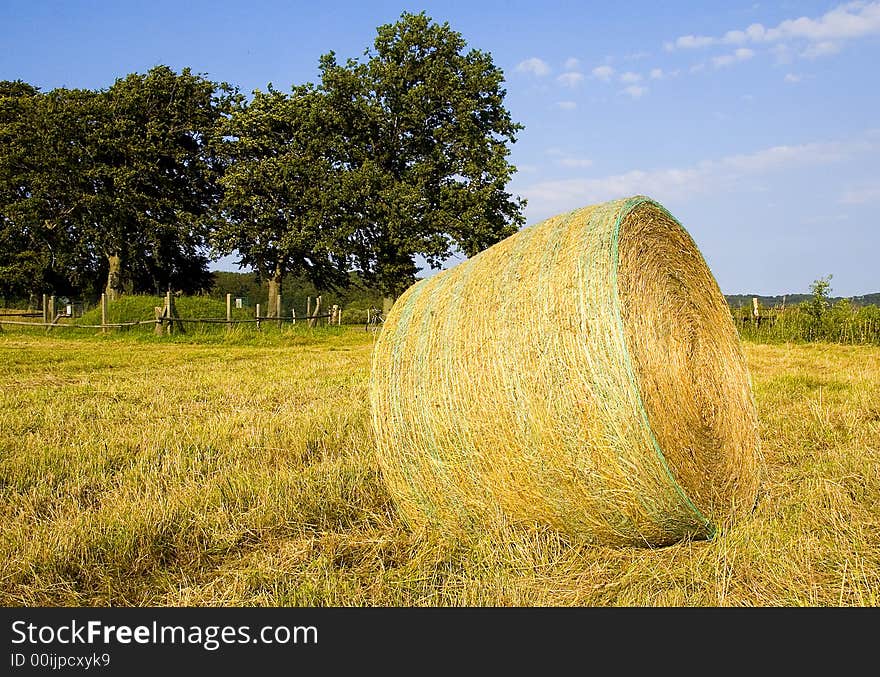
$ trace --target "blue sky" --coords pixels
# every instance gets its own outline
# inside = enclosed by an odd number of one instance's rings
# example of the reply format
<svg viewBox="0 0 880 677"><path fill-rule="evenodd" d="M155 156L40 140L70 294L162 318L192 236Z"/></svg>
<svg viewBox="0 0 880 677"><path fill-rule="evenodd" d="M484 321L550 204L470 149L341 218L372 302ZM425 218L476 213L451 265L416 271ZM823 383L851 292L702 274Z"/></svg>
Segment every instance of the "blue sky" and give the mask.
<svg viewBox="0 0 880 677"><path fill-rule="evenodd" d="M4 0L0 8L0 79L22 79L47 90L58 86L104 88L123 75L164 63L178 70L186 66L248 92L272 82L277 89L317 79L318 56L332 50L342 59L361 56L372 43L377 25L394 22L403 11L422 12L460 32L470 47L489 52L505 74L508 110L525 127L512 147L511 161L519 168L509 189L528 199L528 224L580 206L641 192L665 205L691 233L725 293L781 294L807 291L810 281L832 273L833 294L848 296L880 291L880 66L880 2L558 2L348 2L105 2Z"/></svg>

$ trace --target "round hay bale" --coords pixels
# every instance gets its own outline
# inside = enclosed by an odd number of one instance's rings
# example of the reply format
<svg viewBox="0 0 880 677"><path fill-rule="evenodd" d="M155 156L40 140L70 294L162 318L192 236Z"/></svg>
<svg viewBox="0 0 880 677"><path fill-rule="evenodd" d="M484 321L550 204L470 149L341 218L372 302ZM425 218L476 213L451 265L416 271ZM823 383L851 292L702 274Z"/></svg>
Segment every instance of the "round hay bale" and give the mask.
<svg viewBox="0 0 880 677"><path fill-rule="evenodd" d="M642 195L579 209L528 227L460 264L411 286L394 304L374 347L370 384L372 421L382 473L401 515L410 526L471 531L507 524L548 525L580 541L611 545L664 545L688 538L708 538L755 507L762 465L755 408L741 346L725 299L690 235L660 204Z"/></svg>

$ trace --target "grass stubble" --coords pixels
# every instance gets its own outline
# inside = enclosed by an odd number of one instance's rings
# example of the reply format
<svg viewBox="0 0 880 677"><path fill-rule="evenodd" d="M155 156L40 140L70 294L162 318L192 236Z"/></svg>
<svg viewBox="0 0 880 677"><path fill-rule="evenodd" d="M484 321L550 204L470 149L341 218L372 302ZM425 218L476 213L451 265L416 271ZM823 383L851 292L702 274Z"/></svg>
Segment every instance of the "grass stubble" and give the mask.
<svg viewBox="0 0 880 677"><path fill-rule="evenodd" d="M756 399L767 474L754 512L710 541L685 541L657 549L579 544L541 526L455 540L444 534L410 531L397 514L375 460L367 393L373 336L355 328L288 329L258 335L235 332L203 341L194 337L154 338L137 333L72 337L6 331L0 337L0 604L12 606L871 606L880 605L880 347L824 344L743 344Z"/></svg>

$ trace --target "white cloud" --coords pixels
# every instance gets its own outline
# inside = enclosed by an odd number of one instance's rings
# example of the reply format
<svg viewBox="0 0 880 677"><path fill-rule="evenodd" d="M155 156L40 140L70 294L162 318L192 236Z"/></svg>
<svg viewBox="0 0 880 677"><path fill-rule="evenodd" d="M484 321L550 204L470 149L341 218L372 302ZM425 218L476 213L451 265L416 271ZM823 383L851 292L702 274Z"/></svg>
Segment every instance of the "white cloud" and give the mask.
<svg viewBox="0 0 880 677"><path fill-rule="evenodd" d="M715 57L712 60L713 65L717 68L727 66L737 62L748 60L754 56L754 51L747 48L738 48L735 52Z"/></svg>
<svg viewBox="0 0 880 677"><path fill-rule="evenodd" d="M564 86L569 87L576 87L583 79L583 74L575 71L570 71L561 74L557 77L557 81Z"/></svg>
<svg viewBox="0 0 880 677"><path fill-rule="evenodd" d="M868 131L860 139L775 146L750 153L733 155L714 160L706 160L689 167L679 168L673 167L650 170L636 169L612 176L537 182L518 192L529 200L530 210L549 215L562 212L575 207L630 195L645 194L661 201L672 200L687 200L697 195L736 189L755 176L813 165L822 165L842 162L860 154L875 153L880 149L880 134ZM847 204L859 204L880 200L880 181L850 188L840 199Z"/></svg>
<svg viewBox="0 0 880 677"><path fill-rule="evenodd" d="M820 41L858 38L870 35L880 34L880 2L851 2L837 7L817 19L802 17L781 22L776 28L767 30L764 35L765 40L792 38L803 38L813 41Z"/></svg>
<svg viewBox="0 0 880 677"><path fill-rule="evenodd" d="M564 66L565 70L570 71L576 70L580 65L580 60L574 57L570 57L565 61Z"/></svg>
<svg viewBox="0 0 880 677"><path fill-rule="evenodd" d="M706 67L706 63L699 63L690 67L689 72L692 73L696 73L704 71Z"/></svg>
<svg viewBox="0 0 880 677"><path fill-rule="evenodd" d="M811 59L834 54L840 51L841 48L840 43L831 41L823 41L809 45L806 49L801 52L801 56Z"/></svg>
<svg viewBox="0 0 880 677"><path fill-rule="evenodd" d="M624 73L620 77L620 82L628 84L633 84L641 81L643 77L639 74L634 72L629 71Z"/></svg>
<svg viewBox="0 0 880 677"><path fill-rule="evenodd" d="M576 102L572 101L560 101L556 104L560 109L567 110L574 110L577 106Z"/></svg>
<svg viewBox="0 0 880 677"><path fill-rule="evenodd" d="M721 37L686 35L664 43L664 48L668 51L679 49L697 49L720 44L732 45L782 43L799 40L811 43L801 54L813 58L835 53L840 47L839 42L880 34L880 1L868 2L850 2L839 6L816 18L802 17L784 20L774 27L766 27L759 23L754 23L742 30L729 30Z"/></svg>
<svg viewBox="0 0 880 677"><path fill-rule="evenodd" d="M685 35L678 38L672 43L665 43L672 45L673 48L690 49L705 47L716 43L718 41L714 38L703 36Z"/></svg>
<svg viewBox="0 0 880 677"><path fill-rule="evenodd" d="M634 99L638 99L644 95L648 91L647 87L636 85L630 85L621 91Z"/></svg>
<svg viewBox="0 0 880 677"><path fill-rule="evenodd" d="M549 74L551 70L548 64L543 60L537 57L533 57L520 62L515 69L520 72L532 73L533 74L540 77Z"/></svg>
<svg viewBox="0 0 880 677"><path fill-rule="evenodd" d="M649 77L656 80L663 79L664 73L662 69L658 68L652 68L649 74Z"/></svg>
<svg viewBox="0 0 880 677"><path fill-rule="evenodd" d="M766 35L766 29L762 24L754 23L744 30L733 30L726 33L720 41L725 44L743 44L747 42L760 42L764 40Z"/></svg>
<svg viewBox="0 0 880 677"><path fill-rule="evenodd" d="M593 77L604 81L609 82L615 71L611 66L606 65L602 65L595 68L591 71Z"/></svg>
<svg viewBox="0 0 880 677"><path fill-rule="evenodd" d="M797 83L802 80L802 76L798 74L791 73L787 73L784 78L784 81L790 83Z"/></svg>

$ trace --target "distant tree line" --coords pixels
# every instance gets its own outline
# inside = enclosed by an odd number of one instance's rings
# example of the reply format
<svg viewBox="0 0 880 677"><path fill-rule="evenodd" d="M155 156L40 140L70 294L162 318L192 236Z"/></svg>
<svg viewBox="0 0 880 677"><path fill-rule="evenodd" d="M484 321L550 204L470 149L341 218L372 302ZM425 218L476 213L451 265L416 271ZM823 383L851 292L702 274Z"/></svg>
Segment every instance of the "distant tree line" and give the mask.
<svg viewBox="0 0 880 677"><path fill-rule="evenodd" d="M17 297L46 293L77 296L165 291L168 287L191 294L211 287L210 262L233 253L267 285L269 310L287 275L306 281L318 290L345 288L354 277L393 298L415 280L417 256L436 268L457 251L469 257L514 232L523 224L524 201L505 190L515 168L508 162L509 146L520 129L504 106L503 74L486 52L469 49L460 34L423 14L404 13L396 23L380 26L372 48L362 58L339 63L332 52L319 57L319 81L280 91L271 84L247 98L230 83L212 81L185 68L179 73L164 65L122 77L103 90L57 88L47 92L20 80L0 82L0 296Z"/></svg>
<svg viewBox="0 0 880 677"><path fill-rule="evenodd" d="M750 297L748 305L743 305L740 297L728 297L734 320L742 337L760 341L825 341L849 344L871 343L880 345L880 309L875 301L877 293L851 299L831 296L831 274L814 280L810 285L810 295L795 295L794 303L783 296L782 302L767 306L759 301L756 313Z"/></svg>

